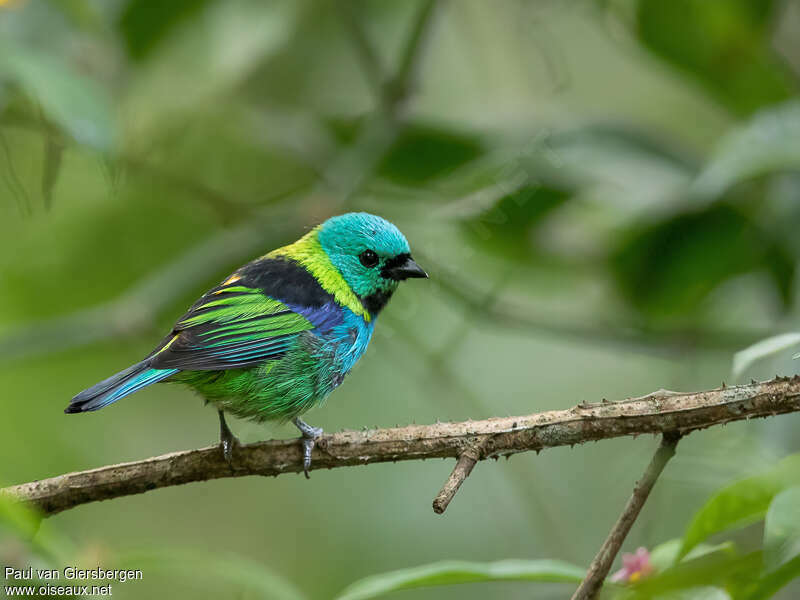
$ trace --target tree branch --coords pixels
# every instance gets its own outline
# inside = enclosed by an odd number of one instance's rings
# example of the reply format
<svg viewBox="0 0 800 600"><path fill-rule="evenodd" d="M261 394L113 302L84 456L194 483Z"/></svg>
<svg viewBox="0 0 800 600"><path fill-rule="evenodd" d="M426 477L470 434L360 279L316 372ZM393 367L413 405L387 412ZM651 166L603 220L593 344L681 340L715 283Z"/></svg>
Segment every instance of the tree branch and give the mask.
<svg viewBox="0 0 800 600"><path fill-rule="evenodd" d="M674 456L676 447L682 435L672 432L664 432L661 443L651 460L642 477L636 484L632 494L621 514L591 564L586 577L573 595L571 600L593 600L598 594L623 543L646 501L655 483L669 460Z"/></svg>
<svg viewBox="0 0 800 600"><path fill-rule="evenodd" d="M412 24L411 31L402 52L397 71L390 85L391 90L390 95L391 101L395 106L404 102L411 94L427 41L430 34L432 19L437 7L437 0L425 0L421 8L418 12Z"/></svg>
<svg viewBox="0 0 800 600"><path fill-rule="evenodd" d="M669 395L659 392L646 396L613 403L582 404L572 408L517 417L491 418L486 420L411 426L367 431L346 431L320 437L313 453L312 469L332 468L382 462L461 456L467 448L478 449L479 459L630 435L673 432L680 434L733 421L800 411L800 376L694 393ZM0 493L31 502L47 516L90 502L141 493L157 488L227 477L297 473L303 470L301 445L295 440L273 440L238 447L232 466L226 463L218 446L174 453L139 461L68 474L5 488Z"/></svg>

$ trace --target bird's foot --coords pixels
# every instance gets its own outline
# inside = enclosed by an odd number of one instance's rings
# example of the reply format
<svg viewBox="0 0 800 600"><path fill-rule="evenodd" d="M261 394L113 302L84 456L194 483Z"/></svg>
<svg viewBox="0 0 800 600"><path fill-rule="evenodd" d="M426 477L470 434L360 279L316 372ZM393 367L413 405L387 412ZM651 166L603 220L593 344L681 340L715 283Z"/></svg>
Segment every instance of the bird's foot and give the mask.
<svg viewBox="0 0 800 600"><path fill-rule="evenodd" d="M240 445L239 439L232 435L231 437L221 439L221 444L223 455L226 461L230 465L232 466L234 449L239 447Z"/></svg>
<svg viewBox="0 0 800 600"><path fill-rule="evenodd" d="M225 460L230 465L232 465L233 455L234 449L241 445L237 437L232 433L225 420L223 411L219 410L220 429L220 443Z"/></svg>
<svg viewBox="0 0 800 600"><path fill-rule="evenodd" d="M305 477L310 479L309 472L311 464L311 455L317 439L323 434L323 428L312 427L299 418L294 418L293 422L300 431L302 435L301 439L303 447L303 468Z"/></svg>

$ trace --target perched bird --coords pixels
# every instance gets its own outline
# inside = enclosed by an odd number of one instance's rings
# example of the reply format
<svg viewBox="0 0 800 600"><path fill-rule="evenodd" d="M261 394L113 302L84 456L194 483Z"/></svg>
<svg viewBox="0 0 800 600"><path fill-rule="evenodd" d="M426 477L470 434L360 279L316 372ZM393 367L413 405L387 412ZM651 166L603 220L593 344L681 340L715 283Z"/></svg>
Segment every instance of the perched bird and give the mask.
<svg viewBox="0 0 800 600"><path fill-rule="evenodd" d="M267 420L292 420L302 434L305 473L308 478L312 448L323 430L309 426L298 417L323 401L336 388L366 350L378 315L403 279L428 277L424 270L412 259L408 242L401 232L384 218L365 213L350 213L328 219L291 245L279 248L241 267L197 301L146 359L75 395L65 413L93 412L156 382L178 382L190 386L218 409L222 452L230 463L237 440L226 424L225 413L261 422Z"/></svg>

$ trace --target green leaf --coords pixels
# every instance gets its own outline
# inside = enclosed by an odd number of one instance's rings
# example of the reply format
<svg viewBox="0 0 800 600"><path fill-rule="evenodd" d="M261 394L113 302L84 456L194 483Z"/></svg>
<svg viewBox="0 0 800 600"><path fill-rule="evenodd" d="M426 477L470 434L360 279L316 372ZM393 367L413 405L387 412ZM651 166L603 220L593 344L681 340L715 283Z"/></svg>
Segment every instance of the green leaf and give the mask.
<svg viewBox="0 0 800 600"><path fill-rule="evenodd" d="M4 526L22 539L32 539L38 531L42 519L40 515L23 503L14 500L5 495L0 495L0 525Z"/></svg>
<svg viewBox="0 0 800 600"><path fill-rule="evenodd" d="M292 583L261 565L244 557L226 553L212 554L174 549L169 550L146 550L126 555L118 561L119 568L141 569L150 572L160 572L170 577L179 574L193 581L224 582L227 588L246 589L257 593L259 598L266 600L305 600L305 595L296 588ZM225 595L229 597L235 596L232 592Z"/></svg>
<svg viewBox="0 0 800 600"><path fill-rule="evenodd" d="M800 575L800 557L796 557L774 571L768 573L759 578L753 580L742 587L742 592L736 596L745 600L763 600L773 597L778 591L789 583L796 580Z"/></svg>
<svg viewBox="0 0 800 600"><path fill-rule="evenodd" d="M110 100L104 91L94 80L74 72L69 65L54 56L28 48L18 47L5 42L0 47L0 81L8 78L41 106L46 115L79 143L106 151L113 147L116 135Z"/></svg>
<svg viewBox="0 0 800 600"><path fill-rule="evenodd" d="M777 494L770 505L765 518L764 541L764 548L765 566L770 571L777 569L800 555L800 486L795 486Z"/></svg>
<svg viewBox="0 0 800 600"><path fill-rule="evenodd" d="M681 538L676 538L658 545L650 551L650 564L659 572L663 571L672 566L679 561L679 556L682 544ZM699 544L684 556L680 560L687 561L699 558L705 556L719 553L730 556L735 556L736 552L735 545L729 541L714 545L704 544Z"/></svg>
<svg viewBox="0 0 800 600"><path fill-rule="evenodd" d="M486 239L493 233L518 235L507 248L517 252L522 237L529 233L531 225L545 217L563 201L578 195L590 204L599 204L603 217L601 226L596 220L592 223L595 235L605 227L609 228L608 236L616 236L620 228L654 209L673 205L676 191L685 189L697 170L696 163L670 146L635 128L604 124L592 124L555 132L541 131L528 141L491 152L445 179L436 181L436 195L453 199L436 212L435 216L465 221L471 233ZM533 198L538 192L543 197Z"/></svg>
<svg viewBox="0 0 800 600"><path fill-rule="evenodd" d="M658 600L731 600L730 593L719 587L703 586L701 587L694 587L658 594ZM638 597L635 593L629 596L624 596L624 598L632 600ZM652 598L652 594L647 594L646 598Z"/></svg>
<svg viewBox="0 0 800 600"><path fill-rule="evenodd" d="M157 59L143 61L131 81L120 109L121 120L128 125L128 136L133 140L149 140L162 134L164 129L173 125L176 115L186 116L212 106L228 106L220 100L229 96L232 90L243 83L262 63L281 49L293 35L303 4L286 0L267 2L254 2L246 0L227 0L223 2L212 2L194 18L188 20L159 42Z"/></svg>
<svg viewBox="0 0 800 600"><path fill-rule="evenodd" d="M710 2L706 0L639 0L636 15L639 36L644 45L661 58L687 73L733 111L747 114L760 107L787 99L793 94L793 83L772 52L771 41L775 11L780 3L775 0L729 0L725 2Z"/></svg>
<svg viewBox="0 0 800 600"><path fill-rule="evenodd" d="M677 592L673 596L662 597L661 600L731 600L730 594L722 588L706 586L691 588Z"/></svg>
<svg viewBox="0 0 800 600"><path fill-rule="evenodd" d="M738 481L724 488L712 496L707 502L695 515L686 532L678 558L685 556L689 551L711 535L724 531L749 525L764 518L773 498L784 489L800 484L800 453L785 458L776 466L764 474L751 477Z"/></svg>
<svg viewBox="0 0 800 600"><path fill-rule="evenodd" d="M75 554L72 544L51 528L42 526L42 516L33 508L6 495L0 494L0 531L6 531L16 538L24 542L35 552L42 556L57 562L63 562Z"/></svg>
<svg viewBox="0 0 800 600"><path fill-rule="evenodd" d="M123 34L130 55L137 60L145 58L162 40L168 36L171 30L201 11L211 0L172 0L168 2L153 2L149 0L132 0L127 5L120 18L118 26Z"/></svg>
<svg viewBox="0 0 800 600"><path fill-rule="evenodd" d="M530 248L529 235L533 226L539 222L555 209L572 197L572 191L556 185L527 183L500 197L495 203L480 214L465 221L464 226L473 237L493 251L515 258L526 257Z"/></svg>
<svg viewBox="0 0 800 600"><path fill-rule="evenodd" d="M653 136L642 130L628 126L597 123L544 136L539 142L539 151L549 154L560 170L565 168L575 173L576 179L605 184L610 191L616 191L615 205L642 210L663 202L674 202L674 190L683 188L689 178L694 176L698 168L697 162L689 152L673 147L666 141Z"/></svg>
<svg viewBox="0 0 800 600"><path fill-rule="evenodd" d="M694 548L678 564L678 555L680 551L682 540L676 538L658 545L650 551L650 563L656 572L621 593L621 600L633 600L637 598L652 598L656 592L660 600L720 600L730 598L725 591L708 584L724 582L733 565L741 566L741 560L732 541L716 545L700 544Z"/></svg>
<svg viewBox="0 0 800 600"><path fill-rule="evenodd" d="M706 598L705 593L712 591L707 588L723 588L731 592L753 582L757 578L761 568L762 552L755 552L742 556L733 551L705 553L695 558L682 561L663 571L642 579L620 595L623 600L653 599L694 598L693 593L698 593L698 598ZM735 598L739 595L731 593Z"/></svg>
<svg viewBox="0 0 800 600"><path fill-rule="evenodd" d="M483 146L479 140L467 134L432 125L413 124L404 128L383 159L377 169L378 174L398 183L409 184L418 184L443 175L476 158L482 154Z"/></svg>
<svg viewBox="0 0 800 600"><path fill-rule="evenodd" d="M732 371L734 378L738 378L751 365L755 362L779 353L790 348L800 344L800 331L773 336L760 341L734 354Z"/></svg>
<svg viewBox="0 0 800 600"><path fill-rule="evenodd" d="M704 198L714 198L719 196L735 184L759 176L773 172L800 169L800 102L792 101L760 111L751 119L723 137L711 158L691 186L691 192L696 196Z"/></svg>
<svg viewBox="0 0 800 600"><path fill-rule="evenodd" d="M631 228L611 257L610 265L622 293L638 310L653 317L670 317L694 311L715 288L725 281L740 274L758 270L767 271L771 276L786 305L791 301L794 277L793 272L794 259L786 249L768 236L750 215L730 205L717 203L699 209L668 216L662 220Z"/></svg>
<svg viewBox="0 0 800 600"><path fill-rule="evenodd" d="M481 563L462 561L445 561L381 574L365 578L350 585L338 596L336 600L363 600L380 596L393 591L423 587L491 581L518 581L580 583L585 575L585 570L574 565L556 560L505 560L489 563Z"/></svg>

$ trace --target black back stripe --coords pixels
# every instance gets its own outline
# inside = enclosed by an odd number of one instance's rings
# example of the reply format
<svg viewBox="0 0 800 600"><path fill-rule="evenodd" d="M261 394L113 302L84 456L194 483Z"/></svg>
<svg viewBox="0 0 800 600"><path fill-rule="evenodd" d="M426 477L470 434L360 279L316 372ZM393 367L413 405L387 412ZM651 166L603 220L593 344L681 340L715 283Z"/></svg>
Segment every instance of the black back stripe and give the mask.
<svg viewBox="0 0 800 600"><path fill-rule="evenodd" d="M314 276L294 261L281 257L260 258L250 263L238 271L242 279L235 284L248 287L261 289L265 295L287 304L318 308L334 300L333 295L324 290Z"/></svg>

